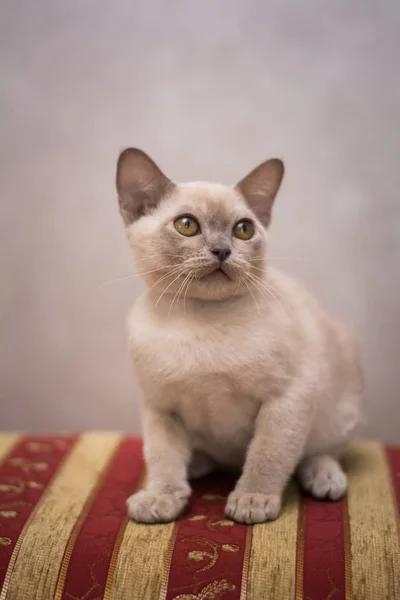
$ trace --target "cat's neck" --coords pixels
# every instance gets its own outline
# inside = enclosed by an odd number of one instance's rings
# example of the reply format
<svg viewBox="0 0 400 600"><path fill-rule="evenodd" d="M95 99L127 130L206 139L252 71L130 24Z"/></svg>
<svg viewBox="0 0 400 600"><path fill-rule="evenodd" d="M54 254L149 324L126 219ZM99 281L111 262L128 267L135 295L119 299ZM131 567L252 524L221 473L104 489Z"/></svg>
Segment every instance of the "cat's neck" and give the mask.
<svg viewBox="0 0 400 600"><path fill-rule="evenodd" d="M247 312L253 313L257 308L257 302L262 303L262 297L257 291L253 291L253 297L250 293L238 294L219 300L212 300L192 298L178 299L174 298L174 294L166 294L160 299L158 294L149 290L147 293L147 304L149 309L152 313L160 318L176 318L189 319L193 318L211 322L222 317L229 316L230 319L234 319L236 315L240 316Z"/></svg>

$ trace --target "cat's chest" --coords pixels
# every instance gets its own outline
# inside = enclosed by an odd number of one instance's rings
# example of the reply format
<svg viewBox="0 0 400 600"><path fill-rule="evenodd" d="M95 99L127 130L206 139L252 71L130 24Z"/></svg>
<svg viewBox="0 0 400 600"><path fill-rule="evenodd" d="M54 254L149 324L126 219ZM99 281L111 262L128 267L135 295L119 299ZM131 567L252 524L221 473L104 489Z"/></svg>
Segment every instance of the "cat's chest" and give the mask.
<svg viewBox="0 0 400 600"><path fill-rule="evenodd" d="M128 323L130 344L135 363L140 370L145 369L155 377L162 376L168 382L181 382L196 378L205 378L216 374L229 376L229 380L234 384L235 379L239 381L244 368L254 368L263 361L263 351L260 346L257 333L252 330L252 325L247 323L232 326L226 322L204 326L177 319L166 320L157 324L146 316L133 313Z"/></svg>
<svg viewBox="0 0 400 600"><path fill-rule="evenodd" d="M253 431L255 419L262 399L268 391L268 361L265 351L265 336L261 330L248 321L228 323L229 317L224 322L200 324L172 318L157 323L143 311L133 310L128 321L129 340L135 365L147 402L179 417L190 435L193 448L208 453L218 461L225 464L240 465Z"/></svg>
<svg viewBox="0 0 400 600"><path fill-rule="evenodd" d="M178 415L189 435L193 449L205 452L222 464L240 467L243 463L244 454L253 434L256 417L259 410L260 404L251 394L247 395L235 385L231 385L223 376L209 376L207 383L203 380L196 381L194 387L187 389L184 385L176 386L174 398L170 398L172 410Z"/></svg>

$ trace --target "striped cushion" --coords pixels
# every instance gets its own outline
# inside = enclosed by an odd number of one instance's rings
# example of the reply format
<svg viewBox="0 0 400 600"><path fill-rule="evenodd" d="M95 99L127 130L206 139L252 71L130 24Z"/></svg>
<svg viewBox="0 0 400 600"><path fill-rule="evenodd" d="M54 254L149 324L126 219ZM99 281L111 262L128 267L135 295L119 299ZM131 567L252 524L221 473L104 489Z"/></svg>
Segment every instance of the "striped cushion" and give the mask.
<svg viewBox="0 0 400 600"><path fill-rule="evenodd" d="M276 522L250 527L236 524L224 517L224 501L234 482L230 476L213 476L197 482L188 512L179 523L159 526L138 525L126 520L125 499L143 482L143 463L140 440L111 433L89 433L81 436L20 436L8 434L0 435L0 600L160 600L270 600L302 599L309 600L400 600L400 567L398 525L398 508L400 500L400 448L384 448L379 443L367 442L354 445L348 454L349 488L348 500L334 503L317 502L300 496L295 483L288 489L284 511Z"/></svg>

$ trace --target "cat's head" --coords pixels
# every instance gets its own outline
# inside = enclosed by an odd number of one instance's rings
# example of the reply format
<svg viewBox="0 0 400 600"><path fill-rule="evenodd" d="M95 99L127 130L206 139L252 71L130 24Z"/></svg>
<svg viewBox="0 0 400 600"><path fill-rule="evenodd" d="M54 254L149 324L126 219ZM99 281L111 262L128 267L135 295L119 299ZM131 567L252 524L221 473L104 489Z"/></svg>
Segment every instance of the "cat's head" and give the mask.
<svg viewBox="0 0 400 600"><path fill-rule="evenodd" d="M280 185L284 171L283 163L278 159L272 159L261 164L233 187L210 183L195 183L177 184L168 179L153 161L141 150L130 148L122 152L118 159L116 180L120 210L138 269L147 285L159 294L174 294L194 298L217 300L238 294L250 293L257 286L257 277L261 277L265 268L266 230L270 221L273 202Z"/></svg>

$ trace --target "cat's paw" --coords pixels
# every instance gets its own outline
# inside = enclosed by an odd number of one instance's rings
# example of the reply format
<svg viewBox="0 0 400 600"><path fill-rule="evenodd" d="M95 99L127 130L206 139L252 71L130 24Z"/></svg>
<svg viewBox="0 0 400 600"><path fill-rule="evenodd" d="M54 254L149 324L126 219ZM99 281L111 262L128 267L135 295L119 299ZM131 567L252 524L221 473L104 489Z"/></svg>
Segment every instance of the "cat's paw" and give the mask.
<svg viewBox="0 0 400 600"><path fill-rule="evenodd" d="M225 511L226 516L239 523L250 524L262 523L267 521L276 519L280 513L281 507L281 496L274 494L248 493L237 491L233 491L229 496L226 504Z"/></svg>
<svg viewBox="0 0 400 600"><path fill-rule="evenodd" d="M184 511L188 501L189 493L179 490L169 493L158 494L145 490L137 493L129 497L126 504L129 517L139 523L146 523L150 524L161 523L167 523L175 520L181 516Z"/></svg>
<svg viewBox="0 0 400 600"><path fill-rule="evenodd" d="M302 487L314 497L318 499L324 499L337 500L345 495L347 488L347 477L337 460L328 456L318 456L316 457L309 457L302 462L298 470L298 476Z"/></svg>

